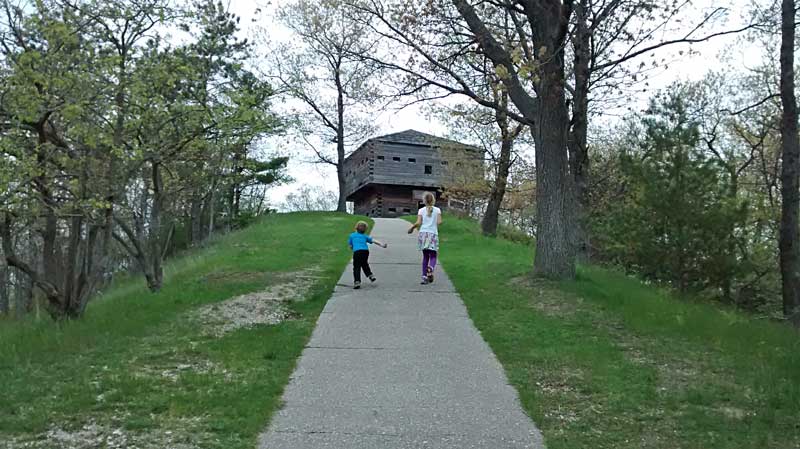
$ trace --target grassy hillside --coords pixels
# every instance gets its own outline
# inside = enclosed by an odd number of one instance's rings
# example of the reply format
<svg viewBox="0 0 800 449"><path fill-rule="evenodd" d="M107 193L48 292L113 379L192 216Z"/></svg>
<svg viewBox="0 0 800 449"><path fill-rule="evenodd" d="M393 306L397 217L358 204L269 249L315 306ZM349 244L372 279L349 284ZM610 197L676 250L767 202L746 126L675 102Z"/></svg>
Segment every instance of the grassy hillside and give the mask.
<svg viewBox="0 0 800 449"><path fill-rule="evenodd" d="M164 289L156 295L148 293L139 279L120 282L89 306L85 319L58 327L48 321L33 323L0 322L0 447L18 447L30 441L33 447L125 447L158 447L251 448L277 404L297 358L350 255L345 243L355 217L330 213L274 215L247 229L220 239L209 247L170 263ZM260 313L269 319L289 318L279 324L236 328L233 323ZM225 300L249 293L237 303ZM256 309L269 304L270 310Z"/></svg>
<svg viewBox="0 0 800 449"><path fill-rule="evenodd" d="M523 244L482 237L473 222L448 218L441 230L441 260L465 302L473 320L502 363L512 383L518 390L524 406L540 427L550 449L599 448L800 448L800 334L783 325L751 319L744 315L707 304L679 300L662 291L615 272L592 267L580 268L577 282L559 284L528 278L534 249Z"/></svg>
<svg viewBox="0 0 800 449"><path fill-rule="evenodd" d="M85 319L58 327L48 321L20 323L0 321L0 447L93 447L250 448L279 402L283 388L325 302L350 255L344 242L356 218L337 214L290 214L273 216L244 231L224 237L210 247L171 262L164 291L154 295L146 292L140 279L119 282L91 306ZM482 237L473 222L448 218L442 228L442 258L475 323L504 366L525 407L543 431L549 448L800 448L800 335L792 329L706 304L682 300L616 272L595 268L581 268L577 282L553 283L528 278L534 250L524 243ZM282 320L279 324L245 327L228 326L253 315ZM253 304L278 304L275 309L261 310ZM244 310L230 309L235 304L251 307Z"/></svg>

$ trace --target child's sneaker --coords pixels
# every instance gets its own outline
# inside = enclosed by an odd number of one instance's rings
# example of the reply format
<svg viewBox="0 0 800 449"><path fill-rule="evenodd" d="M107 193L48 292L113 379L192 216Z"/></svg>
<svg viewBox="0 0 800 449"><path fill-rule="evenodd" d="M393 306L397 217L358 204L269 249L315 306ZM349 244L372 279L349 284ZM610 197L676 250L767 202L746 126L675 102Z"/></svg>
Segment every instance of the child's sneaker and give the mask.
<svg viewBox="0 0 800 449"><path fill-rule="evenodd" d="M429 268L428 271L427 275L427 279L428 283L433 283L434 281L434 277L433 270Z"/></svg>
<svg viewBox="0 0 800 449"><path fill-rule="evenodd" d="M360 289L360 285L361 285L360 281L356 281L355 283L354 281L354 287L352 288L356 289Z"/></svg>
<svg viewBox="0 0 800 449"><path fill-rule="evenodd" d="M370 275L369 278L369 279L371 282L375 282L376 281L376 277L374 275Z"/></svg>
<svg viewBox="0 0 800 449"><path fill-rule="evenodd" d="M428 278L425 276L423 276L421 281L420 283L421 285L425 285L429 283Z"/></svg>

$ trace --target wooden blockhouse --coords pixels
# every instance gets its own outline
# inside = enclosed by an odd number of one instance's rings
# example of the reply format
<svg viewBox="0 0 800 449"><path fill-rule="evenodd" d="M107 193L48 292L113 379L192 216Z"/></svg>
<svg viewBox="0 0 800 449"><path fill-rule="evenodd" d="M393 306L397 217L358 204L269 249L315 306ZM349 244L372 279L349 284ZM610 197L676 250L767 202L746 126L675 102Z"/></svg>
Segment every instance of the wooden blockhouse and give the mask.
<svg viewBox="0 0 800 449"><path fill-rule="evenodd" d="M394 217L416 213L422 206L422 196L427 190L437 195L437 206L445 209L460 203L457 198L442 198L442 190L452 174L469 164L474 167L480 165L483 153L477 148L454 141L412 130L401 132L369 139L345 159L346 190L347 200L354 202L354 214L376 217Z"/></svg>

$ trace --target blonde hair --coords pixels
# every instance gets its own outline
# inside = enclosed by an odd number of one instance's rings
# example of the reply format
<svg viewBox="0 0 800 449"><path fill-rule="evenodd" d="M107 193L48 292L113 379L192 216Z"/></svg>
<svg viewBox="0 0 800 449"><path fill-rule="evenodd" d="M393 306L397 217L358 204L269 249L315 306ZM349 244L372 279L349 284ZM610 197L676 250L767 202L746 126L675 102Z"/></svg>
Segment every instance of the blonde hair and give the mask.
<svg viewBox="0 0 800 449"><path fill-rule="evenodd" d="M355 230L360 233L365 233L368 227L368 224L364 221L358 221L355 226Z"/></svg>
<svg viewBox="0 0 800 449"><path fill-rule="evenodd" d="M433 208L435 204L436 199L434 194L430 192L426 192L423 196L423 200L426 206L428 217L432 216Z"/></svg>

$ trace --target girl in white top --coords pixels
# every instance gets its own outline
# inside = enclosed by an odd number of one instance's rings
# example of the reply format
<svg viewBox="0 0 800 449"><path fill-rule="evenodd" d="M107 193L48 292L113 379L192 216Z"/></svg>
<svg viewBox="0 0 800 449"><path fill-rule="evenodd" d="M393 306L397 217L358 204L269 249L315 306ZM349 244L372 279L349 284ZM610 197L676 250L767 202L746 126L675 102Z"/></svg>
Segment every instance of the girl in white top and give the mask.
<svg viewBox="0 0 800 449"><path fill-rule="evenodd" d="M421 284L428 284L433 282L434 278L433 274L437 261L439 241L438 240L438 226L442 221L441 210L435 206L435 195L430 192L426 192L423 196L423 200L425 207L419 209L416 223L408 230L409 234L413 233L415 228L419 228L418 245L419 250L423 252L422 267L422 280Z"/></svg>

